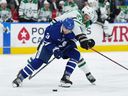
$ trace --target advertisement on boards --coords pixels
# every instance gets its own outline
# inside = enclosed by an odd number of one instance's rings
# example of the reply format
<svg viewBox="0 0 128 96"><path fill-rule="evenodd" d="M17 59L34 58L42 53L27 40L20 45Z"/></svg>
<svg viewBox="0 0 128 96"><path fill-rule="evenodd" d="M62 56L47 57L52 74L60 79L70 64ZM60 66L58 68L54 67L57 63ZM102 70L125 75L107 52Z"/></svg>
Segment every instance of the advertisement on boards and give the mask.
<svg viewBox="0 0 128 96"><path fill-rule="evenodd" d="M26 54L33 53L35 52L37 47L39 43L43 37L44 36L44 32L46 28L49 24L50 23L10 23L5 23L4 25L8 30L7 32L3 32L5 33L0 32L0 37L3 37L1 38L0 39L0 55L1 53L6 54ZM109 27L107 31L113 35L110 37L105 37L103 28L101 27L104 27L97 24L93 24L91 27L91 30L87 32L87 37L90 38L94 39L96 43L95 48L100 50L103 51L128 51L128 24L126 23L119 23L115 24L111 24L107 27ZM84 49L83 51L85 51Z"/></svg>
<svg viewBox="0 0 128 96"><path fill-rule="evenodd" d="M11 39L12 37L11 42L11 46L14 47L37 47L38 43L40 42L43 37L45 28L50 24L48 23L42 23L44 24L40 23L13 23L11 26Z"/></svg>
<svg viewBox="0 0 128 96"><path fill-rule="evenodd" d="M91 31L89 33L88 31L88 36L89 38L93 38L96 42L96 45L128 45L128 24L124 23L120 24L111 24L109 25L109 29L107 31L113 35L109 37L105 37L104 35L104 31L102 27L103 26L101 26L97 24L93 24L91 27Z"/></svg>

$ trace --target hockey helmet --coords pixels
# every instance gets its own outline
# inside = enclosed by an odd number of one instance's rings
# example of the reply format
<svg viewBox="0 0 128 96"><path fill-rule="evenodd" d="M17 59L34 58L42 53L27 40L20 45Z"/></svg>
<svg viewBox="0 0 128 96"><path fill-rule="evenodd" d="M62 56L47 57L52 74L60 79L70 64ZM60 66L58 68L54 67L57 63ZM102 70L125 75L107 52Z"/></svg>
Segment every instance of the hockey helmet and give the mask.
<svg viewBox="0 0 128 96"><path fill-rule="evenodd" d="M65 28L69 30L72 30L74 27L74 23L73 19L69 18L67 18L62 22L64 23L62 23Z"/></svg>
<svg viewBox="0 0 128 96"><path fill-rule="evenodd" d="M82 11L84 15L88 15L90 18L93 18L95 14L94 10L92 10L94 9L88 6L85 6L82 10Z"/></svg>

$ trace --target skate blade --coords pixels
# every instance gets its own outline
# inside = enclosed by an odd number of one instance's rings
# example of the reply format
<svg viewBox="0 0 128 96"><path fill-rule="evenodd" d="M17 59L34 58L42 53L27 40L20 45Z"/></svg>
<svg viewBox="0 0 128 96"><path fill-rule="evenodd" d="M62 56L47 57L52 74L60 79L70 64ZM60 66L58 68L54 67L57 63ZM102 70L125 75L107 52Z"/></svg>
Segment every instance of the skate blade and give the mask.
<svg viewBox="0 0 128 96"><path fill-rule="evenodd" d="M71 84L61 83L62 84L58 85L60 87L67 88L71 87Z"/></svg>
<svg viewBox="0 0 128 96"><path fill-rule="evenodd" d="M93 85L96 85L96 83L94 82L90 83Z"/></svg>
<svg viewBox="0 0 128 96"><path fill-rule="evenodd" d="M21 87L22 85L23 84L16 85L18 84L12 83L13 88Z"/></svg>

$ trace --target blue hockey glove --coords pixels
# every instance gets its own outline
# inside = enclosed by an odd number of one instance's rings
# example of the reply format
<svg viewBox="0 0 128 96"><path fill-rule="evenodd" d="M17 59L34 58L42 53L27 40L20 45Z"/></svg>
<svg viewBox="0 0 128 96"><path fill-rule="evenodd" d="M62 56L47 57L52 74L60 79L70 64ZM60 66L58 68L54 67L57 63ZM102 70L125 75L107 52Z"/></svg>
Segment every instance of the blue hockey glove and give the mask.
<svg viewBox="0 0 128 96"><path fill-rule="evenodd" d="M56 49L53 54L54 54L54 57L58 59L60 59L63 55L60 49Z"/></svg>

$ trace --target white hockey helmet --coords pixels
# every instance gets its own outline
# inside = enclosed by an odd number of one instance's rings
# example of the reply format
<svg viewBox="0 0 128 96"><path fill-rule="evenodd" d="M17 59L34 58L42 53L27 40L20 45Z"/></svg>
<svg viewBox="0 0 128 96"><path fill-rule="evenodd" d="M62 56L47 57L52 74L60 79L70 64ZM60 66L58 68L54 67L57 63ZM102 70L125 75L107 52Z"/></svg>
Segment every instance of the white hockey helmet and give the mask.
<svg viewBox="0 0 128 96"><path fill-rule="evenodd" d="M90 6L85 6L82 10L83 14L86 15L90 16L90 18L93 18L94 16L94 12L93 8L89 7Z"/></svg>

